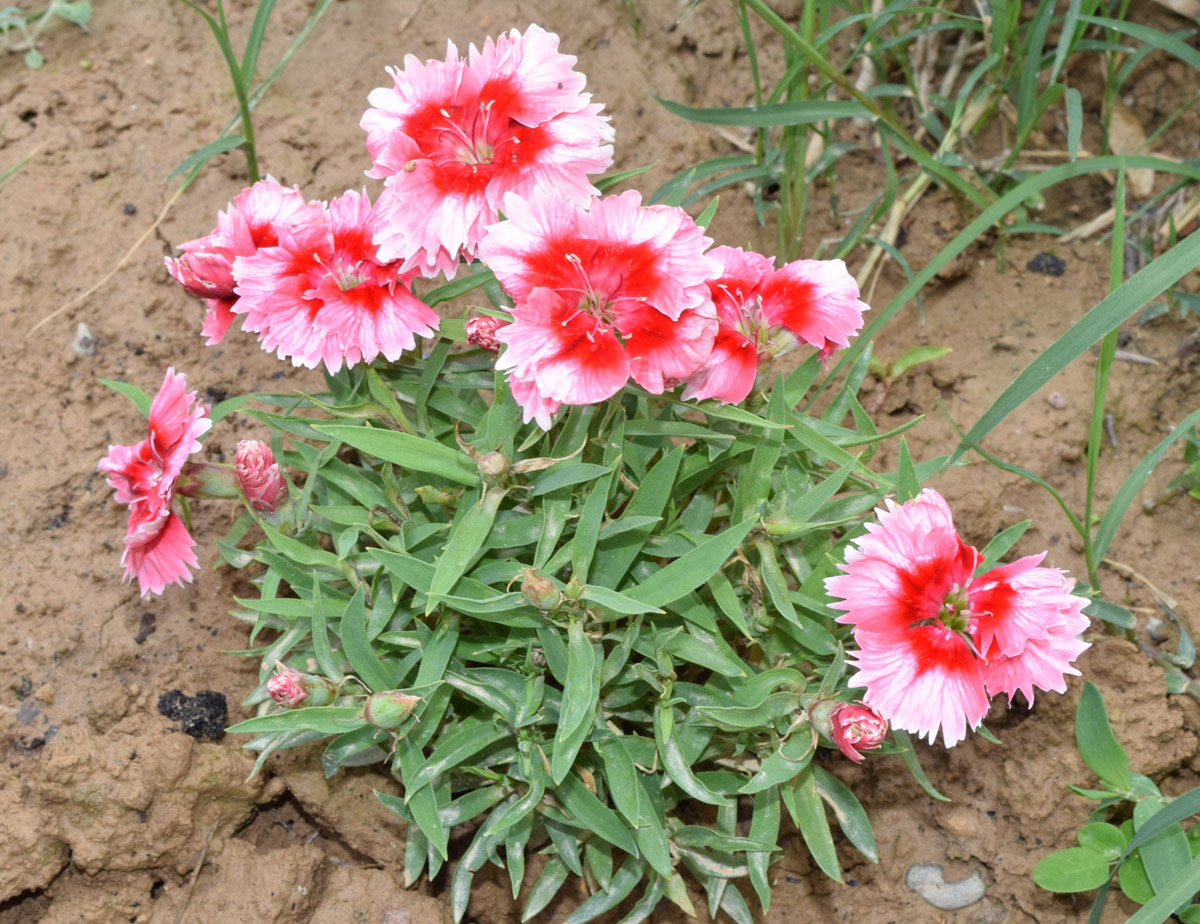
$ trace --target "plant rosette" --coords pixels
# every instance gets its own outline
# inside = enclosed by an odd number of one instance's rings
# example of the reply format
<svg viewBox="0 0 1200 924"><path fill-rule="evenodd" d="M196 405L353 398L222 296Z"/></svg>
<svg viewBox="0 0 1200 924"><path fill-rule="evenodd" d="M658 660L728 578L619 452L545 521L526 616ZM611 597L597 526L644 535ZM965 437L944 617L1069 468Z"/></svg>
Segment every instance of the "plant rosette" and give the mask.
<svg viewBox="0 0 1200 924"><path fill-rule="evenodd" d="M751 892L765 911L786 812L824 874L842 879L830 818L864 858L878 859L870 822L854 793L815 757L824 747L855 761L897 752L929 791L906 731L954 744L981 722L991 696L1063 689L1087 622L1070 580L1035 557L992 567L1018 536L1011 531L980 552L960 540L944 499L920 485L944 460L914 464L903 442L896 472L870 466L883 439L854 396L867 366L844 380L821 417L798 410L829 354L849 344L866 308L841 261L775 261L713 243L697 220L673 204L646 204L637 193L600 194L633 173L589 180L611 164L611 131L554 36L534 26L434 62L407 61L362 119L381 192L313 202L267 178L245 192L168 268L185 289L207 301L209 340L221 339L237 321L280 358L325 371L325 394L255 395L265 441L242 444L226 484L246 507L218 548L225 563L248 572L258 596L238 600L262 682L246 701L259 715L235 726L259 757L324 740L324 770L380 763L398 779L403 795L378 798L406 822L405 881L435 876L454 855L449 902L454 921L465 915L474 874L490 859L504 864L527 918L546 907L570 877L583 877L589 895L567 920L579 924L639 894L626 922L642 921L663 898L692 913L686 874L703 890L710 911L750 924ZM152 409L147 470L121 467L137 447L114 447L102 467L132 512L128 550L151 515L171 526L171 476L208 424L244 401L207 411L169 375L172 429L165 440ZM125 561L146 592L190 579L191 545L162 543L156 571ZM478 289L493 303L471 318L438 317L435 306ZM790 349L808 353L784 375L771 363ZM526 856L535 849L547 858L527 883ZM131 385L116 385L144 407L151 400ZM451 828L470 823L466 840L451 845Z"/></svg>

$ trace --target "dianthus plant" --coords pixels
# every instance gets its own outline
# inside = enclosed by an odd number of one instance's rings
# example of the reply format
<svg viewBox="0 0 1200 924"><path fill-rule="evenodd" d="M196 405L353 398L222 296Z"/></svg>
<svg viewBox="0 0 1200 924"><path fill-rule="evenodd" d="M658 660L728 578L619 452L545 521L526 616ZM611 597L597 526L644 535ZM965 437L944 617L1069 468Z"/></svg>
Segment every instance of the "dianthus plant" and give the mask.
<svg viewBox="0 0 1200 924"><path fill-rule="evenodd" d="M212 419L182 375L170 371L149 412L149 436L133 446L114 446L100 465L131 514L123 564L145 594L191 579L193 538L174 508L202 496L240 496L245 507L219 549L225 563L248 570L258 595L237 601L262 672L247 702L260 714L238 726L262 767L273 752L324 740L324 770L381 763L397 779L378 799L406 822L405 881L437 876L448 861L452 917L465 915L474 875L488 862L504 867L528 917L547 907L570 877L582 878L588 896L565 919L582 923L636 894L625 922L643 921L664 897L690 913L699 886L711 911L750 924L752 901L767 909L784 826L790 819L823 873L842 878L830 818L863 857L877 859L865 810L838 776L839 761L897 753L924 783L907 731L952 745L981 723L992 697L1064 689L1088 622L1070 579L1035 556L996 566L1016 538L1011 530L980 552L961 540L944 499L919 485L943 460L914 464L901 440L897 472L871 467L880 434L856 399L868 353L817 417L799 410L825 359L858 331L866 305L841 261L775 261L713 242L681 208L644 203L636 191L602 197L612 132L554 37L534 26L437 62L407 61L362 119L381 192L312 202L268 178L245 192L167 268L208 306L204 332L215 343L236 324L293 364L325 368L326 394L257 396L265 441L241 444L233 468L192 460ZM491 304L455 318L444 304L472 292ZM800 361L772 369L774 359L791 350ZM432 289L426 280L443 272L455 280Z"/></svg>

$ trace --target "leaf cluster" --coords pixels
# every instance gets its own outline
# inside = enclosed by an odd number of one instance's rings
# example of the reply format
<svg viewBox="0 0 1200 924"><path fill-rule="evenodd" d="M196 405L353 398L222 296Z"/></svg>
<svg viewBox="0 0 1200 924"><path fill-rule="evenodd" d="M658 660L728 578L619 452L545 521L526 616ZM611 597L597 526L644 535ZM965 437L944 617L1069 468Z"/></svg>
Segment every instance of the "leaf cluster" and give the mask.
<svg viewBox="0 0 1200 924"><path fill-rule="evenodd" d="M1076 741L1082 759L1099 779L1098 789L1069 786L1077 794L1100 803L1077 834L1079 846L1055 851L1043 858L1034 870L1034 881L1047 890L1068 893L1099 889L1087 922L1098 923L1114 877L1124 896L1144 907L1130 919L1130 923L1162 922L1173 915L1185 924L1200 922L1200 903L1193 902L1200 889L1200 828L1183 829L1181 822L1200 811L1200 788L1173 799L1163 795L1153 780L1131 770L1128 757L1113 733L1101 693L1092 682L1085 683L1076 715ZM1130 816L1116 822L1118 812Z"/></svg>
<svg viewBox="0 0 1200 924"><path fill-rule="evenodd" d="M684 872L703 887L710 911L752 922L746 883L765 910L785 816L796 826L817 864L829 877L841 877L828 810L850 844L871 861L877 857L871 826L854 794L816 759L824 744L804 709L813 699L847 698L842 650L847 631L828 608L823 583L863 517L889 493L911 495L942 460L916 466L904 451L899 472L880 474L865 465L882 438L854 397L866 357L821 418L794 411L819 372L816 357L783 378L750 410L626 392L601 405L573 407L550 433L522 424L519 410L489 355L441 340L425 359L328 375L329 393L311 397L258 396L268 409L249 412L276 431L276 454L297 478L290 513L249 547L255 516L245 512L220 547L228 564L256 569L257 597L238 600L240 617L253 624L251 656L262 659L262 684L248 699L261 713L232 730L253 734L260 765L274 751L325 739L325 770L385 762L399 781L403 795L378 794L381 802L407 822L406 881L437 874L452 855L459 858L450 880L453 917L463 918L474 874L489 861L507 869L515 898L526 885L525 918L546 907L569 877L584 877L591 896L566 920L584 922L642 890L625 921L642 921L663 897L691 912ZM342 695L330 706L275 712L264 685L279 661L330 678ZM386 731L366 723L361 704L368 694L394 689L420 699L403 726ZM499 473L478 463L492 452L508 460ZM470 823L464 843L451 843L456 826ZM461 333L447 320L442 335Z"/></svg>

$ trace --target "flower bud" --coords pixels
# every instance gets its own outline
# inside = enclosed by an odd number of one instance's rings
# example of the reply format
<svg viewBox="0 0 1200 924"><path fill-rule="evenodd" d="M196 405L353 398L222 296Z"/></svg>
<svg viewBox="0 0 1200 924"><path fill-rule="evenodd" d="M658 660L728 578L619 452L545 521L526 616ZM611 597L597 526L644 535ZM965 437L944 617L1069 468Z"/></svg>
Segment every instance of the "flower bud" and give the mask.
<svg viewBox="0 0 1200 924"><path fill-rule="evenodd" d="M235 297L231 260L226 257L215 253L194 252L181 255L178 259L165 258L165 265L172 277L188 292L199 297L211 299L230 299Z"/></svg>
<svg viewBox="0 0 1200 924"><path fill-rule="evenodd" d="M395 729L405 721L422 698L396 691L387 691L374 694L367 699L363 707L363 718L368 724L381 729Z"/></svg>
<svg viewBox="0 0 1200 924"><path fill-rule="evenodd" d="M525 599L534 606L542 610L552 610L557 608L562 598L562 593L554 582L536 572L532 569L524 569L522 573L521 592Z"/></svg>
<svg viewBox="0 0 1200 924"><path fill-rule="evenodd" d="M269 446L259 440L243 440L238 443L235 459L235 467L238 480L244 494L252 509L265 513L273 513L287 492L286 484Z"/></svg>
<svg viewBox="0 0 1200 924"><path fill-rule="evenodd" d="M489 452L480 458L477 463L477 468L482 479L489 484L493 484L504 479L511 472L511 465L508 459L501 452Z"/></svg>
<svg viewBox="0 0 1200 924"><path fill-rule="evenodd" d="M888 731L888 722L874 710L862 703L846 703L834 700L820 700L809 708L810 719L821 734L833 741L844 755L856 763L865 760L860 752L876 749L883 743Z"/></svg>
<svg viewBox="0 0 1200 924"><path fill-rule="evenodd" d="M496 318L484 316L472 318L466 321L464 325L467 341L471 345L477 346L494 353L498 353L501 348L501 343L495 336L496 331L501 327L506 326L504 321Z"/></svg>
<svg viewBox="0 0 1200 924"><path fill-rule="evenodd" d="M337 688L333 683L324 677L302 673L280 664L276 667L279 672L268 680L267 685L268 692L274 701L281 706L288 709L306 706L322 706L330 704L337 695Z"/></svg>
<svg viewBox="0 0 1200 924"><path fill-rule="evenodd" d="M239 496L237 480L230 466L216 463L188 461L183 466L177 493L190 497L215 498L235 498Z"/></svg>

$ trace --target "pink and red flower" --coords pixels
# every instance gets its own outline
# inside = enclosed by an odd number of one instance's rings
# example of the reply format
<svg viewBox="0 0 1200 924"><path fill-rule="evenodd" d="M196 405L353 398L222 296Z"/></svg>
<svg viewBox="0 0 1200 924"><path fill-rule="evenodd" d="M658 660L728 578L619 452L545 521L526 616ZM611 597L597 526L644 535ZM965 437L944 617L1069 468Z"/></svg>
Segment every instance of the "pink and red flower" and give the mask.
<svg viewBox="0 0 1200 924"><path fill-rule="evenodd" d="M252 256L259 248L278 245L280 229L292 229L320 222L322 211L320 205L307 203L297 188L287 189L269 176L241 192L224 212L218 212L216 228L206 236L183 243L178 247L183 253L178 259L164 258L167 270L185 290L204 299L208 307L203 326L208 345L215 345L223 339L235 317L234 307L238 299L232 266L237 257Z"/></svg>
<svg viewBox="0 0 1200 924"><path fill-rule="evenodd" d="M547 189L580 204L596 193L587 175L601 173L612 163L612 129L584 89L585 77L572 69L576 58L558 52L558 37L533 24L522 34L514 30L494 41L488 38L480 51L472 45L465 61L451 42L445 61L422 62L408 55L403 70L389 69L395 86L373 90L360 126L368 132L367 144L374 166L368 175L387 181L378 205L380 221L376 234L382 260L402 260L404 271L415 269L427 277L442 272L453 277L460 257L474 258L486 226L497 219L506 192L528 197Z"/></svg>
<svg viewBox="0 0 1200 924"><path fill-rule="evenodd" d="M797 260L776 271L769 257L724 246L713 249L708 255L724 265L720 276L708 282L720 322L713 349L703 367L689 378L683 399L714 399L723 403L740 403L751 393L761 364L769 361L803 341L817 348L823 358L842 346L862 326L862 313L869 307L859 299L859 289L842 261Z"/></svg>
<svg viewBox="0 0 1200 924"><path fill-rule="evenodd" d="M1039 567L1043 555L1028 557L975 576L980 554L957 535L948 506L938 492L928 489L899 507L890 501L847 554L841 573L826 580L828 593L841 601L831 605L845 613L837 621L851 625L859 650L851 654L856 673L849 685L866 688L865 702L898 727L934 740L940 727L946 746L953 746L982 721L990 696L1006 693L1010 700L1019 689L1032 704L1035 688L1064 693L1067 674L1079 674L1070 664L1090 645L1078 637L1090 624L1082 610L1087 601L1070 593L1075 583L1057 569Z"/></svg>
<svg viewBox="0 0 1200 924"><path fill-rule="evenodd" d="M372 239L375 219L367 194L350 191L330 202L317 222L280 231L278 246L261 247L251 256L239 257L233 265L239 299L232 310L246 314L245 329L259 334L263 348L311 369L323 362L332 373L342 366L371 361L381 355L392 362L415 346L415 335L430 337L440 321L435 312L411 294L408 284L414 274L400 275L398 264L381 262Z"/></svg>
<svg viewBox="0 0 1200 924"><path fill-rule="evenodd" d="M162 385L149 410L149 437L134 446L110 446L108 455L99 462L98 469L105 472L118 502L128 504L130 510L122 560L126 581L136 575L142 596L152 593L161 593L168 584L192 581L190 569L199 566L192 548L195 543L181 520L172 510L177 483L189 456L201 448L198 438L210 428L211 422L195 391L186 391L186 377L168 368Z"/></svg>
<svg viewBox="0 0 1200 924"><path fill-rule="evenodd" d="M508 346L496 368L511 370L515 396L529 418L544 419L550 405L596 403L615 395L630 379L657 395L697 370L711 351L717 325L707 282L721 267L703 254L711 241L683 210L664 206L643 207L638 192L628 192L616 197L593 200L588 211L552 196L528 202L510 194L504 202L508 220L490 226L479 252L514 301L514 323L498 330L495 337Z"/></svg>

